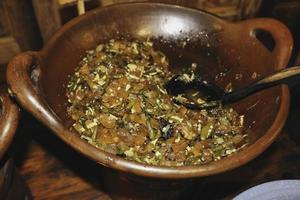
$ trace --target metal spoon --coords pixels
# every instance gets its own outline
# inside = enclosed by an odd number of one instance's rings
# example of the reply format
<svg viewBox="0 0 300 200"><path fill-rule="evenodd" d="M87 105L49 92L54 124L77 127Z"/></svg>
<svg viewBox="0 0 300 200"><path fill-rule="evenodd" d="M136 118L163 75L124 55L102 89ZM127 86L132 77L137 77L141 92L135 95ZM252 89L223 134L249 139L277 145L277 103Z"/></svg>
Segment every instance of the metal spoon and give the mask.
<svg viewBox="0 0 300 200"><path fill-rule="evenodd" d="M165 85L167 92L171 95L175 96L181 94L185 94L189 90L195 90L199 92L198 97L205 101L200 103L192 100L191 102L180 102L175 100L176 103L181 104L191 109L206 109L215 107L220 105L220 104L224 105L232 103L240 100L258 91L280 84L286 83L290 79L295 76L300 75L300 66L295 66L293 67L287 68L273 74L260 79L249 85L243 88L230 92L226 92L221 88L214 84L205 80L200 76L196 75L192 78L185 78L186 74L177 75L171 78Z"/></svg>

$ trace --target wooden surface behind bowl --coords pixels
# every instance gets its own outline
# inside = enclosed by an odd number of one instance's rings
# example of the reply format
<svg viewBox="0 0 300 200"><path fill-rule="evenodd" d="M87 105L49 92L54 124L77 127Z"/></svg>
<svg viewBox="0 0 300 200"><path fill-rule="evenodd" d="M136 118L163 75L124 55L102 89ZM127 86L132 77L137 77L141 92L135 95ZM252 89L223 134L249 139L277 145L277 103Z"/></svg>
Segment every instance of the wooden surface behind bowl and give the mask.
<svg viewBox="0 0 300 200"><path fill-rule="evenodd" d="M165 53L169 60L173 70L177 70L183 67L188 67L194 62L198 63L198 73L202 73L209 79L213 79L218 73L230 71L226 77L217 79L217 83L223 86L231 82L236 89L253 81L252 76L254 72L261 75L266 75L278 69L285 67L290 57L292 46L292 38L287 28L279 22L271 19L257 19L236 23L229 23L209 14L193 9L163 4L147 3L135 3L116 5L94 10L71 21L60 29L40 52L29 52L19 55L11 61L8 68L7 77L10 87L23 107L30 111L33 115L55 132L59 137L78 151L101 164L125 172L149 177L172 178L184 178L205 176L222 172L235 168L249 161L258 155L274 141L284 124L288 113L289 97L287 86L274 87L251 96L233 105L240 113L245 115L245 129L249 134L251 142L247 148L227 158L201 166L169 167L152 166L128 161L95 148L80 139L77 134L69 130L70 121L66 113L66 107L65 86L69 77L74 71L86 50L95 48L97 44L113 39L122 37L129 38L153 38L155 48ZM256 39L254 32L258 29L262 29L270 33L275 41L275 48L271 53L266 47ZM235 79L236 73L244 75L242 80ZM187 42L184 48L183 41Z"/></svg>

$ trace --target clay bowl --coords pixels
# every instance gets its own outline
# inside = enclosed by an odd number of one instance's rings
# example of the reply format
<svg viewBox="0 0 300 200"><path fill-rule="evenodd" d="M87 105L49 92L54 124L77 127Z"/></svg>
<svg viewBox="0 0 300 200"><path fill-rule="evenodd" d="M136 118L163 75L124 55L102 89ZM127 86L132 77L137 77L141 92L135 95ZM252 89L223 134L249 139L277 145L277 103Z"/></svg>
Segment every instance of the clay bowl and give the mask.
<svg viewBox="0 0 300 200"><path fill-rule="evenodd" d="M245 115L245 132L249 133L250 141L247 148L227 158L201 166L169 167L152 166L129 161L98 149L80 139L78 135L69 129L70 121L66 113L66 107L65 86L68 80L68 75L72 74L78 63L87 50L95 48L97 44L106 42L110 39L123 37L128 38L144 38L149 37L153 38L155 48L165 53L169 59L173 70L189 66L194 62L198 63L198 72L212 79L219 74L217 84L224 86L231 81L234 88L242 87L254 80L252 75L267 75L286 66L290 57L292 48L292 38L288 29L278 21L271 19L254 19L236 23L231 23L209 14L198 10L172 5L152 3L133 3L115 5L94 10L74 19L59 29L40 52L25 52L12 59L8 66L7 79L10 87L20 104L39 120L47 126L62 140L79 152L102 165L124 173L151 178L176 179L185 179L206 176L223 172L236 168L250 161L264 151L275 139L280 132L288 115L289 101L289 94L288 87L284 85L265 90L249 97L233 105L239 113ZM265 31L275 42L275 46L270 50L256 37L257 32ZM242 75L242 79L236 78L236 74ZM220 77L220 72L227 75ZM187 45L182 45L185 40Z"/></svg>
<svg viewBox="0 0 300 200"><path fill-rule="evenodd" d="M11 101L9 96L4 86L1 86L0 89L0 159L4 159L5 155L13 140L18 123L19 117L19 111L16 105Z"/></svg>
<svg viewBox="0 0 300 200"><path fill-rule="evenodd" d="M19 111L16 105L11 101L9 96L7 92L7 88L2 85L0 88L0 199L11 200L31 199L30 193L25 183L22 178L16 170L14 166L11 151L12 142L17 128L19 117Z"/></svg>

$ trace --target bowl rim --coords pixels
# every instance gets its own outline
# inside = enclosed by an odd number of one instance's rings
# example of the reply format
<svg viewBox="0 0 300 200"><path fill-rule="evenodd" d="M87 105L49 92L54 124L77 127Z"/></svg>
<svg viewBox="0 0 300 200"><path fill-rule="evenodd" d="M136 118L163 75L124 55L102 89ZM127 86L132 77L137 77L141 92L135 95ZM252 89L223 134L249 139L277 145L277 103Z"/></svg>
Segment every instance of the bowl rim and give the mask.
<svg viewBox="0 0 300 200"><path fill-rule="evenodd" d="M261 153L273 142L280 132L283 127L288 115L289 103L290 98L288 88L285 84L281 86L281 99L279 108L276 116L272 124L262 137L246 148L229 157L203 165L191 166L176 166L172 167L162 166L156 166L130 161L115 155L106 152L91 145L80 138L67 128L62 125L53 111L44 104L42 109L38 108L34 109L27 100L24 100L24 95L14 86L13 81L15 80L12 75L15 71L11 69L14 65L13 60L9 66L7 74L8 80L13 91L21 104L38 119L54 132L59 137L74 149L100 164L113 169L132 174L141 176L154 178L177 179L200 177L216 174L230 170L240 166L248 162L256 157ZM233 24L201 10L175 5L161 3L137 2L132 3L125 3L112 5L95 9L73 19L60 28L51 38L47 43L42 50L36 53L42 59L52 47L53 45L62 35L81 21L93 16L106 10L112 9L116 7L129 6L137 6L141 5L145 6L160 7L185 10L191 12L199 12L210 17L215 18L224 23ZM279 69L286 66L291 54L291 46L290 50L283 59L282 63L278 64L277 68ZM273 22L282 27L284 27L289 40L291 40L291 34L285 26L275 20L269 19L264 19L268 22ZM287 41L288 45L292 46L291 41ZM51 115L48 119L45 115Z"/></svg>
<svg viewBox="0 0 300 200"><path fill-rule="evenodd" d="M5 85L0 83L1 84L0 89L0 97L1 105L0 103L1 108L0 117L0 160L3 158L6 152L10 146L12 142L15 135L19 120L19 110L18 108L13 102L10 98L6 90L8 89L4 86Z"/></svg>

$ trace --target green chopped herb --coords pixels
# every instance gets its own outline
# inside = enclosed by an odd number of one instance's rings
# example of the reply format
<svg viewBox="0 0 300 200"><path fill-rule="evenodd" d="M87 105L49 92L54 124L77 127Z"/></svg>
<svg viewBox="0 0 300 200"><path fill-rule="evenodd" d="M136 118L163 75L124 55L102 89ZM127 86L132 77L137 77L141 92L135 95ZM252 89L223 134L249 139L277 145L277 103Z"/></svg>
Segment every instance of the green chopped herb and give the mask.
<svg viewBox="0 0 300 200"><path fill-rule="evenodd" d="M229 156L247 145L247 136L241 133L245 118L229 107L219 107L208 111L204 110L199 111L189 110L175 102L184 102L196 97L198 104L203 103L197 92L193 92L189 95L179 95L175 97L169 96L163 85L172 75L167 57L161 52L154 49L151 41L147 39L146 41L139 41L111 40L107 43L99 44L95 49L89 50L68 82L66 94L68 99L67 113L73 121L72 129L78 133L82 139L98 148L133 161L154 165L178 166L187 165L198 165L218 160L225 156ZM188 72L182 76L185 81L191 81L195 76L194 71L197 67L198 63L192 63ZM231 90L233 85L229 84L227 89Z"/></svg>

